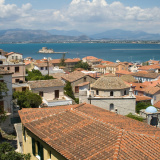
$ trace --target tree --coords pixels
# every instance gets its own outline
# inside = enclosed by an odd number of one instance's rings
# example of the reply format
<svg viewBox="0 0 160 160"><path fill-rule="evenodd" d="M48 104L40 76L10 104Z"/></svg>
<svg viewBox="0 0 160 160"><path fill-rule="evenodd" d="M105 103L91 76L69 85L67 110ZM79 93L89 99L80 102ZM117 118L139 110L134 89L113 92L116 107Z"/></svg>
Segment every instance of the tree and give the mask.
<svg viewBox="0 0 160 160"><path fill-rule="evenodd" d="M71 84L68 80L64 88L64 93L68 96L75 100L75 98L72 88Z"/></svg>
<svg viewBox="0 0 160 160"><path fill-rule="evenodd" d="M31 71L26 70L26 73L29 75L25 77L26 79L26 81L30 81L41 80L45 80L54 79L53 76L45 75L46 76L42 75L42 73L38 70L34 70L34 69Z"/></svg>
<svg viewBox="0 0 160 160"><path fill-rule="evenodd" d="M76 69L77 68L82 68L86 70L88 70L90 67L88 63L86 62L79 61L75 66L74 68Z"/></svg>
<svg viewBox="0 0 160 160"><path fill-rule="evenodd" d="M66 66L65 59L65 54L63 54L61 60L60 58L60 62L59 66Z"/></svg>
<svg viewBox="0 0 160 160"><path fill-rule="evenodd" d="M141 109L145 109L152 104L148 102L149 103L140 102L138 103L137 103L136 107L136 111L138 114Z"/></svg>
<svg viewBox="0 0 160 160"><path fill-rule="evenodd" d="M33 93L30 91L26 90L25 92L14 92L13 94L13 98L16 99L17 99L17 103L20 107L20 109L25 108L38 108L41 103L42 103L42 99L41 96L37 95L38 94Z"/></svg>
<svg viewBox="0 0 160 160"><path fill-rule="evenodd" d="M142 122L144 119L143 117L138 116L134 115L131 113L127 114L129 115L125 115L128 117Z"/></svg>
<svg viewBox="0 0 160 160"><path fill-rule="evenodd" d="M22 154L15 151L14 149L9 143L5 142L3 143L1 143L0 146L0 160L30 160L31 156L30 154Z"/></svg>
<svg viewBox="0 0 160 160"><path fill-rule="evenodd" d="M7 93L8 89L6 83L2 81L0 81L0 100L4 98L3 97L7 95ZM0 78L2 78L1 75ZM3 94L2 95L2 93L3 93Z"/></svg>
<svg viewBox="0 0 160 160"><path fill-rule="evenodd" d="M0 82L0 102L3 98L3 97L7 96L7 90L8 92L7 84L5 82L1 81ZM3 108L4 107L0 106L0 123L4 121L5 121L6 117L6 113ZM0 76L1 79L3 77L1 76Z"/></svg>

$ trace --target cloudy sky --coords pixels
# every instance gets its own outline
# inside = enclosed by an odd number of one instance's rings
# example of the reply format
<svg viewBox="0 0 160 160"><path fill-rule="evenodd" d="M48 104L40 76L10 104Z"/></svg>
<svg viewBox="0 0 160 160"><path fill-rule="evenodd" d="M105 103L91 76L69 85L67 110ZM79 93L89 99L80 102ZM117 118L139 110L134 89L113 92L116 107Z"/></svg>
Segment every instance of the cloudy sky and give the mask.
<svg viewBox="0 0 160 160"><path fill-rule="evenodd" d="M39 29L48 30L52 29L67 30L77 30L88 34L99 33L107 30L114 29L132 30L133 31L138 30L145 31L149 33L160 33L160 0L116 0L118 1L110 0L0 0L0 30L5 29L23 28L24 29Z"/></svg>

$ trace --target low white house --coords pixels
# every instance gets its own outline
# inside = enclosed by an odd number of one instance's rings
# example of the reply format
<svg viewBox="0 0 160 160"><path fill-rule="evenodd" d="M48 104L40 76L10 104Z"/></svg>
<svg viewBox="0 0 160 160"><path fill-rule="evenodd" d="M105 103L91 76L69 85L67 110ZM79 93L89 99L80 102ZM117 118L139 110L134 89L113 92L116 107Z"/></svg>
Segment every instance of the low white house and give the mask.
<svg viewBox="0 0 160 160"><path fill-rule="evenodd" d="M64 73L63 69L59 69L59 67L58 66L54 67L53 66L53 65L49 63L50 64L46 63L36 63L38 64L34 64L34 68L35 70L39 70L42 74L43 75L58 73Z"/></svg>
<svg viewBox="0 0 160 160"><path fill-rule="evenodd" d="M44 104L48 106L66 105L72 104L72 99L64 95L64 85L61 80L57 79L49 79L51 80L46 80L30 81L28 82L30 90L31 90L35 93L39 94L42 98Z"/></svg>
<svg viewBox="0 0 160 160"><path fill-rule="evenodd" d="M22 61L23 57L23 55L19 53L11 52L4 55L7 57L7 61Z"/></svg>

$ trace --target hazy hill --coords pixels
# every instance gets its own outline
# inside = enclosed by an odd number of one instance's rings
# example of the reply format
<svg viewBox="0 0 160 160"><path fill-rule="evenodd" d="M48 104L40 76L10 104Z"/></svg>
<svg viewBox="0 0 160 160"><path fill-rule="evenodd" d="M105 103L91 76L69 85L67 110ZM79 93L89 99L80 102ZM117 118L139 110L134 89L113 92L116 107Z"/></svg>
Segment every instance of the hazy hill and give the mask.
<svg viewBox="0 0 160 160"><path fill-rule="evenodd" d="M110 30L100 33L89 36L94 39L107 39L122 40L160 40L160 34L151 34L141 31L128 31L118 29L114 30Z"/></svg>
<svg viewBox="0 0 160 160"><path fill-rule="evenodd" d="M9 43L14 42L45 42L62 41L69 41L76 40L81 41L86 40L90 40L90 38L86 36L80 35L82 36L77 36L59 35L53 35L47 31L41 30L34 30L16 29L13 29L9 30L0 30L0 42L4 42Z"/></svg>
<svg viewBox="0 0 160 160"><path fill-rule="evenodd" d="M52 30L48 30L49 33L53 35L59 35L72 36L80 36L85 34L76 30L68 30L70 31L62 30L58 30L54 29Z"/></svg>

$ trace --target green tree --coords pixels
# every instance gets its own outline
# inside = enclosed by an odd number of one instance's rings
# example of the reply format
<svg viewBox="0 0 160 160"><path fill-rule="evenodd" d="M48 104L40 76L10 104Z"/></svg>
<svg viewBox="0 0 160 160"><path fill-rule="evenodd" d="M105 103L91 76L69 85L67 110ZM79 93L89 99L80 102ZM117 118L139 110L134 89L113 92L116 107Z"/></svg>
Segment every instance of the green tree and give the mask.
<svg viewBox="0 0 160 160"><path fill-rule="evenodd" d="M60 62L59 66L66 66L65 59L66 61L65 56L65 54L63 54L61 60L60 58Z"/></svg>
<svg viewBox="0 0 160 160"><path fill-rule="evenodd" d="M15 151L14 149L9 143L5 142L3 143L1 143L0 146L0 160L30 160L31 156L30 154L22 154Z"/></svg>
<svg viewBox="0 0 160 160"><path fill-rule="evenodd" d="M13 94L13 98L16 99L17 99L17 103L20 107L20 109L25 108L38 108L39 106L42 102L42 98L38 95L34 93L33 93L30 91L26 90L25 92L14 92Z"/></svg>
<svg viewBox="0 0 160 160"><path fill-rule="evenodd" d="M30 81L41 80L45 80L54 79L53 76L49 76L47 75L43 76L41 72L38 70L34 70L34 69L31 71L26 70L26 73L29 75L25 77L26 79L26 81Z"/></svg>
<svg viewBox="0 0 160 160"><path fill-rule="evenodd" d="M152 104L150 103L139 102L140 103L137 103L136 107L136 111L138 114L141 109L145 109Z"/></svg>
<svg viewBox="0 0 160 160"><path fill-rule="evenodd" d="M7 85L4 81L0 81L0 102L3 98L3 97L7 96L7 92L8 90ZM6 114L3 107L1 105L0 107L0 123L4 121L5 121L6 117ZM1 76L0 76L1 79L3 77Z"/></svg>
<svg viewBox="0 0 160 160"><path fill-rule="evenodd" d="M79 61L75 66L74 68L76 69L77 68L82 68L86 70L88 70L90 67L88 63L86 62Z"/></svg>
<svg viewBox="0 0 160 160"><path fill-rule="evenodd" d="M134 115L131 113L127 114L129 115L125 115L128 117L142 122L144 119L143 117L138 116Z"/></svg>
<svg viewBox="0 0 160 160"><path fill-rule="evenodd" d="M67 81L67 82L64 88L64 93L68 96L75 100L75 98L72 88L71 83Z"/></svg>

